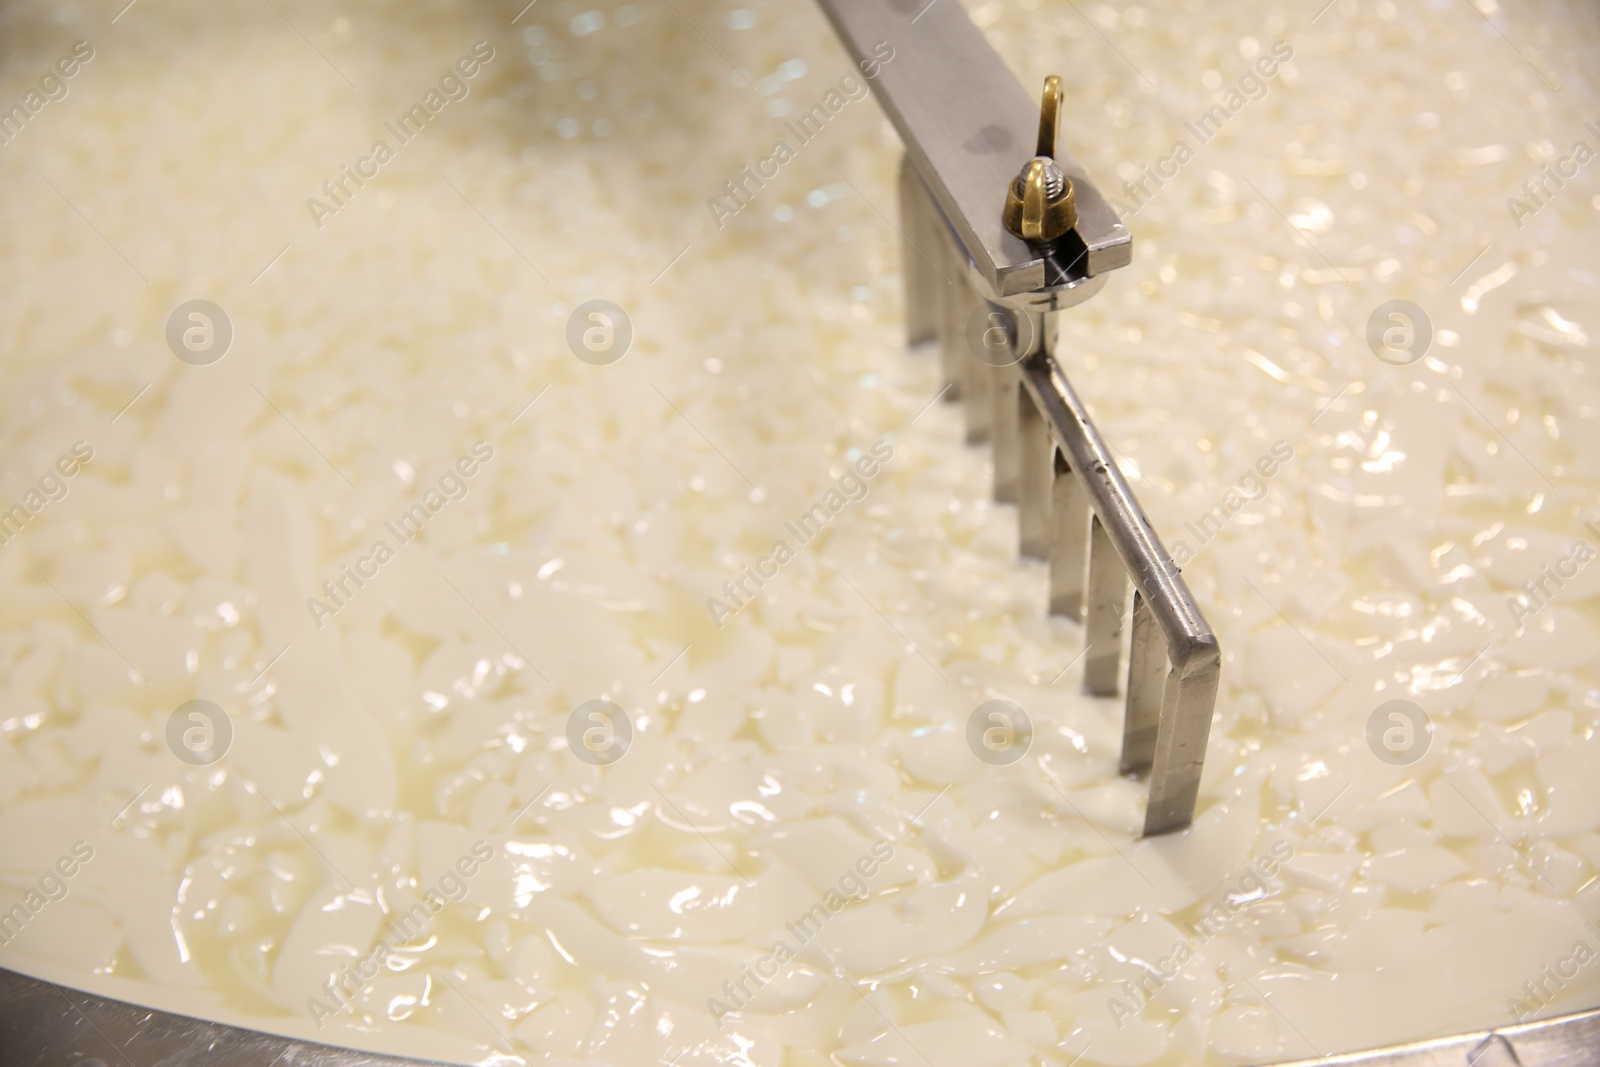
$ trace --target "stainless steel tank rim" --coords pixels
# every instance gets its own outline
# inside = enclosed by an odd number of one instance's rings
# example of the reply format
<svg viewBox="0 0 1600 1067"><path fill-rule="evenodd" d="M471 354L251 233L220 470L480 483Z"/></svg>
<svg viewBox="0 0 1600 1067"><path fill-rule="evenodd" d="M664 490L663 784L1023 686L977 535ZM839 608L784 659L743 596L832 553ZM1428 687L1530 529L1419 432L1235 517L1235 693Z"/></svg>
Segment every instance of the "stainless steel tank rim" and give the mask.
<svg viewBox="0 0 1600 1067"><path fill-rule="evenodd" d="M0 1067L209 1067L220 1063L233 1067L448 1067L443 1062L369 1052L223 1024L107 998L0 968ZM1600 1008L1546 1020L1375 1049L1269 1065L1265 1067L1600 1067L1600 1012ZM611 1067L665 1067L664 1062L615 1065Z"/></svg>
<svg viewBox="0 0 1600 1067"><path fill-rule="evenodd" d="M0 1067L199 1067L225 1063L231 1067L447 1067L442 1061L414 1059L274 1034L244 1026L221 1023L86 992L71 986L0 967Z"/></svg>
<svg viewBox="0 0 1600 1067"><path fill-rule="evenodd" d="M1392 1047L1299 1060L1271 1067L1600 1067L1600 1007L1543 1020L1437 1038L1420 1040Z"/></svg>

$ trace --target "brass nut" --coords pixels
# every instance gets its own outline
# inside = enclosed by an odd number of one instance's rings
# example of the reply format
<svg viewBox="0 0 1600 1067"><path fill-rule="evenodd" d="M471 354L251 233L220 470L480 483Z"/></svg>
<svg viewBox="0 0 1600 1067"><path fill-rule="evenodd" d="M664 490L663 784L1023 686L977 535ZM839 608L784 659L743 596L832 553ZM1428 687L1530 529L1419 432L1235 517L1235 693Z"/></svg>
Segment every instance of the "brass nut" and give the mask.
<svg viewBox="0 0 1600 1067"><path fill-rule="evenodd" d="M1055 161L1057 132L1063 85L1058 75L1046 77L1041 103L1039 129L1036 152L1009 186L1002 221L1010 232L1025 240L1036 242L1052 242L1075 227L1077 219L1073 184Z"/></svg>
<svg viewBox="0 0 1600 1067"><path fill-rule="evenodd" d="M1003 217L1003 221L1008 230L1025 241L1052 242L1075 227L1077 219L1073 184L1052 160L1036 157L1028 163L1009 189Z"/></svg>

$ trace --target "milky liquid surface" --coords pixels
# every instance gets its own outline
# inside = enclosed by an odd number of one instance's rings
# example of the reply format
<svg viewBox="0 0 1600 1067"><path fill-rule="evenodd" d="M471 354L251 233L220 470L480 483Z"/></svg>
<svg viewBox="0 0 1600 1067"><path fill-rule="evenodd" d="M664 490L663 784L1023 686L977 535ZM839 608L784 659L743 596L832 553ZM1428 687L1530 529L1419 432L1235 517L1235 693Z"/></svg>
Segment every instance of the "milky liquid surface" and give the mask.
<svg viewBox="0 0 1600 1067"><path fill-rule="evenodd" d="M0 876L1 964L116 997L324 1041L455 1061L890 1066L1259 1064L1509 1023L1600 1003L1598 740L1600 528L1594 165L1600 97L1581 73L1600 45L1594 12L1556 4L1109 6L1050 0L968 6L1026 86L1066 74L1065 140L1125 212L1136 261L1063 321L1060 357L1218 633L1226 658L1195 828L1140 841L1144 783L1115 775L1122 706L1080 693L1082 629L1045 613L1047 570L1017 560L1015 510L990 503L986 450L967 447L931 356L904 351L894 135L871 100L851 98L848 61L808 4L400 5L7 5L0 102L22 101L81 39L91 52L0 152L5 270L1 504L27 519L0 549ZM967 740L972 709L1001 698L1027 709L1032 745L1007 766L979 760ZM621 361L578 360L566 339L574 308L599 298L626 309L633 341ZM175 359L168 318L196 298L222 307L233 337L220 360ZM604 766L569 747L574 708L602 698L627 711L626 752ZM1394 319L1386 363L1367 345L1368 320L1388 300L1413 301L1429 324ZM776 178L708 207L782 139L794 150ZM837 91L823 133L802 144L785 125ZM441 104L404 144L388 127L434 89ZM789 528L821 502L828 522L805 544ZM735 598L723 587L757 566L775 575ZM178 710L198 699L222 709L221 727ZM1382 712L1395 699L1420 708L1425 728Z"/></svg>

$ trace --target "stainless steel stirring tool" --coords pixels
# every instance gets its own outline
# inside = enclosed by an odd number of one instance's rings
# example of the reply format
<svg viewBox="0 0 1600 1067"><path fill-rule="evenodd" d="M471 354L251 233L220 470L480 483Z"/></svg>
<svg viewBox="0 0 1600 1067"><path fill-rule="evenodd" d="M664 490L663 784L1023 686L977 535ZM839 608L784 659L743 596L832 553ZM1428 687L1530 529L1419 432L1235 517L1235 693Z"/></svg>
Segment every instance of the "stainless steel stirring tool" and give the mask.
<svg viewBox="0 0 1600 1067"><path fill-rule="evenodd" d="M1192 822L1220 675L1219 645L1174 563L1115 464L1109 448L1058 363L1057 313L1086 300L1103 286L1110 271L1131 263L1131 235L1081 166L1057 142L1061 79L1047 78L1036 138L1032 138L1033 104L959 4L905 0L818 0L844 44L857 60L866 60L877 42L905 44L874 79L875 94L906 146L899 181L909 337L911 345L937 344L949 396L964 402L968 441L993 444L995 498L1019 505L1020 554L1051 562L1050 612L1086 622L1085 685L1092 694L1107 696L1118 692L1124 622L1132 616L1121 771L1150 773L1145 835L1181 830Z"/></svg>

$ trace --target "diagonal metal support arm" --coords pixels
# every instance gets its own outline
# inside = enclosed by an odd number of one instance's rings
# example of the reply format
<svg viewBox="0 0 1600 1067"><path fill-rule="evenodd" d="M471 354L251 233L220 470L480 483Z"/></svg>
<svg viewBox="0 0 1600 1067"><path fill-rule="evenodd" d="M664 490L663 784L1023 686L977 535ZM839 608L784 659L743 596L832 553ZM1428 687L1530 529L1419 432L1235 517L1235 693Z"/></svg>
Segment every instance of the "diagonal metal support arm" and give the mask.
<svg viewBox="0 0 1600 1067"><path fill-rule="evenodd" d="M1043 352L1022 364L1027 399L1038 407L1051 428L1053 455L1064 461L1088 497L1092 529L1088 557L1089 617L1087 667L1091 691L1106 691L1093 675L1099 665L1109 663L1103 674L1113 694L1120 665L1120 620L1128 610L1125 583L1130 578L1134 588L1132 647L1128 667L1127 702L1121 770L1130 774L1150 770L1150 790L1144 833L1157 834L1185 827L1192 821L1220 677L1220 650L1216 639L1170 557L1118 469L1103 438L1052 356ZM1119 619L1115 630L1104 635L1107 645L1096 647L1096 589L1111 589L1105 603ZM1112 552L1095 551L1103 542Z"/></svg>

